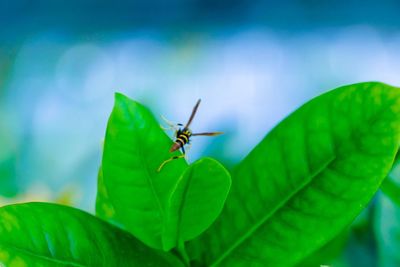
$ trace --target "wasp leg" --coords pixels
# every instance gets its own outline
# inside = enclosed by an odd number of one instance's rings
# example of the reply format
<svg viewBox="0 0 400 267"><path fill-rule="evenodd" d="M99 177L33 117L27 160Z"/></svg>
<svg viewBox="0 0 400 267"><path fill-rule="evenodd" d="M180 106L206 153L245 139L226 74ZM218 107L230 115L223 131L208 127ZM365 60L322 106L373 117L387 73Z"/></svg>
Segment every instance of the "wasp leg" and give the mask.
<svg viewBox="0 0 400 267"><path fill-rule="evenodd" d="M174 156L166 160L161 164L157 170L157 172L160 172L161 170L167 163L172 161L176 159L184 158L185 156L183 153L182 155L176 156Z"/></svg>
<svg viewBox="0 0 400 267"><path fill-rule="evenodd" d="M165 127L160 124L160 128L164 130L164 131L175 130L175 128L173 127Z"/></svg>
<svg viewBox="0 0 400 267"><path fill-rule="evenodd" d="M186 146L186 148L187 146L186 151L189 151L191 149L192 145L192 143L188 142Z"/></svg>
<svg viewBox="0 0 400 267"><path fill-rule="evenodd" d="M187 152L191 149L192 145L192 144L188 142L186 145L186 151ZM184 151L183 155L184 154L186 161L188 161L188 153L185 153Z"/></svg>
<svg viewBox="0 0 400 267"><path fill-rule="evenodd" d="M176 127L177 123L175 123L167 119L162 115L160 115L160 116L164 122L170 126L174 127L175 125Z"/></svg>
<svg viewBox="0 0 400 267"><path fill-rule="evenodd" d="M183 125L179 123L177 124L170 121L163 116L161 114L161 117L164 121L169 127L164 127L164 126L160 124L161 129L163 129L165 131L173 130L174 131L173 138L175 138L177 137L177 133L179 130L179 126Z"/></svg>
<svg viewBox="0 0 400 267"><path fill-rule="evenodd" d="M167 130L174 130L176 131L180 128L178 127L182 124L175 123L167 119L162 115L160 116L162 119L169 127L164 127L161 125L160 125L162 129Z"/></svg>

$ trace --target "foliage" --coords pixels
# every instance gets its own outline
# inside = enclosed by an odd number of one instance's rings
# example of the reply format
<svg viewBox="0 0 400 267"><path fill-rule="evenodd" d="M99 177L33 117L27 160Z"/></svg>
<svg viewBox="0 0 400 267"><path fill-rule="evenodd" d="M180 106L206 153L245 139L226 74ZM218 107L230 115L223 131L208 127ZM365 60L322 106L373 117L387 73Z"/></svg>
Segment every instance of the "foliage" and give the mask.
<svg viewBox="0 0 400 267"><path fill-rule="evenodd" d="M53 204L33 203L6 206L0 209L0 261L10 266L40 266L52 263L61 266L285 266L317 261L318 257L308 258L319 249L333 251L342 246L347 227L369 202L390 170L400 143L400 89L383 84L371 82L340 87L311 100L285 119L268 134L239 165L229 172L213 158L203 158L189 165L182 159L173 160L157 173L161 162L180 152L168 153L172 141L161 129L151 113L143 106L120 94L116 94L115 105L108 122L101 167L99 172L96 214L101 220L82 211ZM328 246L335 237L337 241Z"/></svg>

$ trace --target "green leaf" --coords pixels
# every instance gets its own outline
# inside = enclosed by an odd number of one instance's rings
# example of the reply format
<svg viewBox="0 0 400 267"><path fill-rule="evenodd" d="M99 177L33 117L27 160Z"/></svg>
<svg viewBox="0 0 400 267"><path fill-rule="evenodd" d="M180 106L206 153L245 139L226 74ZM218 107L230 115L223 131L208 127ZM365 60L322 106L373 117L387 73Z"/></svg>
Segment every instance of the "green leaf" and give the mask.
<svg viewBox="0 0 400 267"><path fill-rule="evenodd" d="M183 266L175 257L151 249L136 239L132 235L80 210L64 206L47 203L26 203L7 206L0 208L0 265L12 267L37 266L155 266Z"/></svg>
<svg viewBox="0 0 400 267"><path fill-rule="evenodd" d="M387 178L383 181L380 188L383 193L397 205L400 207L400 187L399 183L400 179L400 166L399 155L399 151L396 156L395 161L392 167L392 169L390 173Z"/></svg>
<svg viewBox="0 0 400 267"><path fill-rule="evenodd" d="M274 128L238 166L232 176L232 186L222 213L215 223L201 236L188 244L189 255L194 260L203 262L206 266L292 266L326 243L347 226L367 204L378 189L382 180L389 171L398 148L400 136L400 89L383 84L371 82L345 86L322 95L304 105Z"/></svg>
<svg viewBox="0 0 400 267"><path fill-rule="evenodd" d="M115 98L115 104L108 122L104 147L102 166L103 180L105 191L99 191L96 212L101 217L106 219L109 215L102 208L101 200L103 192L107 192L106 198L110 202L105 206L112 207L113 212L110 220L131 233L146 244L154 248L162 248L162 240L168 200L171 192L177 181L187 166L185 160L181 159L175 160L165 165L161 172L156 171L163 161L178 153L168 153L173 141L166 135L152 115L145 107L121 94L116 93Z"/></svg>
<svg viewBox="0 0 400 267"><path fill-rule="evenodd" d="M222 210L224 203L229 191L231 183L230 175L224 167L216 161L210 158L203 158L189 166L180 178L173 191L171 197L169 204L167 230L166 236L171 238L164 240L164 250L168 250L196 237L207 229L215 220Z"/></svg>
<svg viewBox="0 0 400 267"><path fill-rule="evenodd" d="M384 180L381 186L381 189L384 194L394 203L399 207L400 207L400 185L398 185L390 176Z"/></svg>
<svg viewBox="0 0 400 267"><path fill-rule="evenodd" d="M297 264L296 267L325 266L337 266L333 264L331 264L338 260L343 252L348 240L349 236L349 231L350 230L346 229L326 244L310 255L301 261L301 263Z"/></svg>

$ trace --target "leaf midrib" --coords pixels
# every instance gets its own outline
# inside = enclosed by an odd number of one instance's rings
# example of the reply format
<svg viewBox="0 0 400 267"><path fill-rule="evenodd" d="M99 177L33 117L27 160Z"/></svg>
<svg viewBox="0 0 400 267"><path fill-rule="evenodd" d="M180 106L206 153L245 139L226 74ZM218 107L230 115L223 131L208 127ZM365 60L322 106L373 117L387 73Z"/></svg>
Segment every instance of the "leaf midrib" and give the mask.
<svg viewBox="0 0 400 267"><path fill-rule="evenodd" d="M255 224L243 235L238 239L219 257L215 261L210 264L211 267L216 266L220 263L238 247L242 243L252 235L260 227L267 221L269 220L271 216L277 212L280 209L292 198L314 180L315 177L317 176L326 168L337 158L336 153L327 160L325 164L324 164L312 174L310 176L311 179L300 186L291 194L290 194L273 209L262 218L259 222Z"/></svg>
<svg viewBox="0 0 400 267"><path fill-rule="evenodd" d="M48 256L38 254L30 250L13 245L8 243L2 242L0 245L4 245L3 246L12 250L24 253L27 255L42 259L48 261L66 265L67 266L71 266L82 267L87 267L90 265L84 265L80 263L72 261L68 261L52 258Z"/></svg>
<svg viewBox="0 0 400 267"><path fill-rule="evenodd" d="M181 234L180 231L183 215L183 209L185 206L188 199L187 200L187 195L189 190L191 186L191 182L193 177L193 170L191 169L189 169L190 173L184 189L183 196L182 195L183 200L179 208L178 215L177 230L176 228L177 241L180 242L179 238ZM180 177L184 178L184 174ZM177 184L179 187L179 182Z"/></svg>
<svg viewBox="0 0 400 267"><path fill-rule="evenodd" d="M141 145L138 145L139 150L140 160L145 167L146 179L150 187L152 193L156 201L157 206L160 213L161 218L160 219L161 225L164 220L165 216L164 210L155 188L152 177L150 173L149 167L147 163L144 159L144 155L143 150ZM140 132L139 129L138 130L135 124L136 131Z"/></svg>

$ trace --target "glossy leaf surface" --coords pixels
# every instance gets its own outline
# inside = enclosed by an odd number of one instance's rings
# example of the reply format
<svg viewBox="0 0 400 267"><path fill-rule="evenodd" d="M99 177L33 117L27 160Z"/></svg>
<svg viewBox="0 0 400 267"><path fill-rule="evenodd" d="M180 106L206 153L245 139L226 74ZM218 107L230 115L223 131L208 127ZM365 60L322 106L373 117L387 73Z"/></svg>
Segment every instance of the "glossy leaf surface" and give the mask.
<svg viewBox="0 0 400 267"><path fill-rule="evenodd" d="M183 266L174 256L158 252L146 246L131 235L85 212L69 207L46 203L28 203L7 206L0 208L0 261L4 266L13 267L36 266L143 266Z"/></svg>
<svg viewBox="0 0 400 267"><path fill-rule="evenodd" d="M292 266L326 243L351 222L370 200L389 171L399 146L400 120L400 89L379 83L362 83L342 87L317 97L304 105L274 128L237 167L232 176L232 186L223 211L215 223L200 237L189 243L189 251L192 259L203 262L208 266Z"/></svg>
<svg viewBox="0 0 400 267"><path fill-rule="evenodd" d="M102 162L102 177L104 185L104 190L98 192L97 213L101 218L107 218L108 216L101 207L112 207L113 213L111 221L129 232L146 244L154 248L162 249L162 239L166 217L166 208L171 191L188 164L182 159L175 160L165 165L161 172L156 171L163 161L178 153L168 153L173 141L164 133L151 113L145 107L121 94L116 93L115 98L115 104L108 122ZM108 199L109 203L101 204L102 199ZM102 195L105 191L107 196Z"/></svg>
<svg viewBox="0 0 400 267"><path fill-rule="evenodd" d="M222 210L225 201L231 185L231 180L230 175L220 163L210 158L204 158L195 162L187 168L179 180L171 195L168 211L167 234L169 238L164 241L164 249L168 250L196 237L207 229L215 220Z"/></svg>
<svg viewBox="0 0 400 267"><path fill-rule="evenodd" d="M310 255L304 259L298 264L295 267L325 266L337 266L336 263L341 260L340 257L344 250L348 240L349 236L349 230L347 229L335 237L326 244Z"/></svg>

